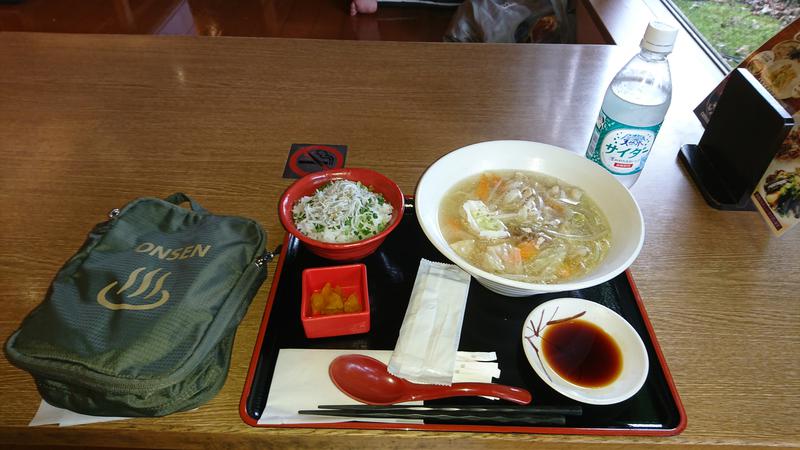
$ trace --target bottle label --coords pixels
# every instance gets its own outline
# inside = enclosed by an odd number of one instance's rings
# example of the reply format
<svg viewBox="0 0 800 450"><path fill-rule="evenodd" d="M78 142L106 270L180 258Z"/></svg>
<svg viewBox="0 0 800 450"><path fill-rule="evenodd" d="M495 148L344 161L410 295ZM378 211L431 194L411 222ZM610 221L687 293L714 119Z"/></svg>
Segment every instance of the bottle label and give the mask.
<svg viewBox="0 0 800 450"><path fill-rule="evenodd" d="M656 136L663 122L649 127L636 127L619 122L609 117L601 110L587 151L586 157L604 167L614 175L631 175L640 172L643 168L648 157Z"/></svg>

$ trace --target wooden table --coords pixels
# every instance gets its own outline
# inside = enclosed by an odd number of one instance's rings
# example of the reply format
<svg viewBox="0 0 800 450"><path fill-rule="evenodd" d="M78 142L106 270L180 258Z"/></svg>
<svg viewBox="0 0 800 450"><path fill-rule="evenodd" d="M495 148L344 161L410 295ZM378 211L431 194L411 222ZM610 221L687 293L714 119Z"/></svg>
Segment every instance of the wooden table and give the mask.
<svg viewBox="0 0 800 450"><path fill-rule="evenodd" d="M0 302L0 335L4 340L43 297L54 274L80 244L88 230L110 210L140 196L164 196L178 190L190 193L212 212L253 217L268 229L270 246L281 242L283 233L276 214L276 199L292 181L281 177L291 143L347 144L347 166L373 168L394 178L405 192L413 192L419 176L438 157L465 144L494 139L536 140L583 153L607 82L631 51L605 46L472 45L219 38L170 38L0 33ZM631 268L689 416L688 428L677 437L610 437L249 428L238 417L238 403L271 279L260 290L238 332L229 377L220 395L198 410L158 419L140 419L69 428L26 427L40 401L29 375L0 358L0 444L155 447L368 448L652 448L800 447L800 366L800 304L798 298L800 231L774 240L756 213L719 212L708 207L675 157L680 143L696 142L702 132L690 110L720 77L676 71L674 100L648 165L633 191L643 211L647 232L645 246Z"/></svg>

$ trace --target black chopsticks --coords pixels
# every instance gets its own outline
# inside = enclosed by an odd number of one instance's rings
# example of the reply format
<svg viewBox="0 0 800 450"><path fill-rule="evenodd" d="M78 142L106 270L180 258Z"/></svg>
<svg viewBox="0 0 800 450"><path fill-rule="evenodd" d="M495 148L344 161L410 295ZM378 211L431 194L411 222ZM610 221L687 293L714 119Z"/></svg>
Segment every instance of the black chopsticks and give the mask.
<svg viewBox="0 0 800 450"><path fill-rule="evenodd" d="M565 425L567 416L577 416L582 414L582 408L578 406L543 406L517 407L502 405L487 405L483 406L469 405L392 405L384 406L362 405L320 405L317 410L299 410L298 414L361 418L379 418L479 422L510 423L521 423L535 425Z"/></svg>
<svg viewBox="0 0 800 450"><path fill-rule="evenodd" d="M317 408L324 409L361 410L369 410L374 411L383 410L387 411L396 410L424 410L449 411L498 412L524 414L558 414L574 416L578 416L582 414L582 406L519 406L497 405L388 405L384 406L374 405L321 405Z"/></svg>

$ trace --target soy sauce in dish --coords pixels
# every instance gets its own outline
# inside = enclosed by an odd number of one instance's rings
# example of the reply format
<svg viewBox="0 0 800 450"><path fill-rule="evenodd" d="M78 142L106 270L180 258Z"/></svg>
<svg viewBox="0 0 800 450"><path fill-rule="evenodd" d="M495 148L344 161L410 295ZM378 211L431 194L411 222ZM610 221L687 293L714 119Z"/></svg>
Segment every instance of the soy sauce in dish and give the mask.
<svg viewBox="0 0 800 450"><path fill-rule="evenodd" d="M555 372L564 379L569 382L582 387L592 388L603 387L613 382L621 373L623 364L621 351L615 340L607 333L595 324L582 320L572 320L550 325L545 330L542 340L543 354L545 359Z"/></svg>

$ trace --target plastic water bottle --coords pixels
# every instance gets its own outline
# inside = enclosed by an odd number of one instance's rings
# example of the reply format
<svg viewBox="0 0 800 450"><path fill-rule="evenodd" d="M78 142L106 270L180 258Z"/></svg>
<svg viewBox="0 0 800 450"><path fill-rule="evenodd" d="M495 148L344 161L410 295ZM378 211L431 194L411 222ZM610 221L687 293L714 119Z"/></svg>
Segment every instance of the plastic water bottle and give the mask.
<svg viewBox="0 0 800 450"><path fill-rule="evenodd" d="M648 26L640 45L641 52L636 55L616 74L608 88L585 156L602 166L617 177L629 189L639 177L667 111L671 100L671 79L667 56L672 50L677 34L677 28L659 21L653 21Z"/></svg>

